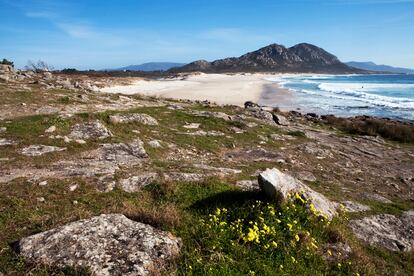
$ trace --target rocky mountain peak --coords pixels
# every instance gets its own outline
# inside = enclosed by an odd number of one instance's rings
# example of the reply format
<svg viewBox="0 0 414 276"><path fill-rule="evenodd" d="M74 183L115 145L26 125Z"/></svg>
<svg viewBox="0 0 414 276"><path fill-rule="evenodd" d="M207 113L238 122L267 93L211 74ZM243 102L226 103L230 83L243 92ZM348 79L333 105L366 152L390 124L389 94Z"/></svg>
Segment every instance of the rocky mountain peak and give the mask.
<svg viewBox="0 0 414 276"><path fill-rule="evenodd" d="M337 57L321 48L311 44L305 43L301 43L286 49L285 46L274 43L252 52L247 53L237 58L235 57L216 60L212 62L208 62L204 60L196 61L174 70L182 71L222 72L304 72L327 73L351 73L362 72L358 70L349 67L345 64L339 61Z"/></svg>

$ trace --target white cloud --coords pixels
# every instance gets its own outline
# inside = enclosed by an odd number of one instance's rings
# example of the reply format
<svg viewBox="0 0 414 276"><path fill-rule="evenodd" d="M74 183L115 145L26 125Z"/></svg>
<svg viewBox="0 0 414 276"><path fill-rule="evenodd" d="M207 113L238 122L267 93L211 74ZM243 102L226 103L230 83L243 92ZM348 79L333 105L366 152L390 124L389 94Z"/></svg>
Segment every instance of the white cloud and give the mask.
<svg viewBox="0 0 414 276"><path fill-rule="evenodd" d="M45 11L30 11L25 13L26 16L32 18L38 18L52 20L57 19L59 16L56 14L51 12Z"/></svg>
<svg viewBox="0 0 414 276"><path fill-rule="evenodd" d="M99 36L98 34L89 27L84 25L68 23L56 23L56 26L60 29L64 31L65 33L73 38L88 39L95 38Z"/></svg>

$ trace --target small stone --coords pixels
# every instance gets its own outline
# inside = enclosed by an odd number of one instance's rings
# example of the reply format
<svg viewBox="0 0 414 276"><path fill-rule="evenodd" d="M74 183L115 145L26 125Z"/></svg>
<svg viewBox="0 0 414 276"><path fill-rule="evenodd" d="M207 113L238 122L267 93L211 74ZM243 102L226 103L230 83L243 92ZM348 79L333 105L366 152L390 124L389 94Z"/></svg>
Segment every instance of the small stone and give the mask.
<svg viewBox="0 0 414 276"><path fill-rule="evenodd" d="M78 185L76 184L69 186L69 191L73 192L74 191L78 188Z"/></svg>
<svg viewBox="0 0 414 276"><path fill-rule="evenodd" d="M0 138L0 146L4 146L13 145L16 143L14 141L4 138Z"/></svg>
<svg viewBox="0 0 414 276"><path fill-rule="evenodd" d="M190 123L192 124L187 124L183 126L184 128L189 129L196 129L200 127L200 124L198 123Z"/></svg>
<svg viewBox="0 0 414 276"><path fill-rule="evenodd" d="M47 130L46 128L45 133L52 133L56 131L56 126L52 125L54 126L50 126Z"/></svg>
<svg viewBox="0 0 414 276"><path fill-rule="evenodd" d="M75 142L79 144L86 144L86 141L81 139L76 139Z"/></svg>
<svg viewBox="0 0 414 276"><path fill-rule="evenodd" d="M76 200L72 201L73 206L74 205L77 205L79 203L77 202L79 201Z"/></svg>
<svg viewBox="0 0 414 276"><path fill-rule="evenodd" d="M43 197L39 197L38 196L37 201L41 203L45 202L45 198Z"/></svg>
<svg viewBox="0 0 414 276"><path fill-rule="evenodd" d="M63 151L67 149L65 148L58 147L54 146L40 145L32 145L22 149L21 152L24 155L33 157L35 156L39 156L47 153Z"/></svg>
<svg viewBox="0 0 414 276"><path fill-rule="evenodd" d="M46 186L48 183L46 180L41 182L37 185L42 186Z"/></svg>
<svg viewBox="0 0 414 276"><path fill-rule="evenodd" d="M158 141L160 140L151 140L153 141L149 141L148 144L153 148L158 148L162 147L160 142Z"/></svg>
<svg viewBox="0 0 414 276"><path fill-rule="evenodd" d="M7 128L5 127L0 127L0 133L3 133L7 131Z"/></svg>
<svg viewBox="0 0 414 276"><path fill-rule="evenodd" d="M64 136L63 139L65 143L70 143L71 141L71 139L66 136Z"/></svg>

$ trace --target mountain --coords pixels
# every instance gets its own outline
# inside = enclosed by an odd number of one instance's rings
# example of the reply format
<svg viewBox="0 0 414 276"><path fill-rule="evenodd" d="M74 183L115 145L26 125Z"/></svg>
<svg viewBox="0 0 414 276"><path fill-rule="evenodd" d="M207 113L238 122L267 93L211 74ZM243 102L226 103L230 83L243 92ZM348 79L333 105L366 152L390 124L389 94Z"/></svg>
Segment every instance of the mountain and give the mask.
<svg viewBox="0 0 414 276"><path fill-rule="evenodd" d="M373 62L358 62L353 61L349 62L346 62L347 65L356 68L366 70L384 72L400 73L407 74L414 74L414 69L405 68L389 66L390 65L378 65Z"/></svg>
<svg viewBox="0 0 414 276"><path fill-rule="evenodd" d="M325 73L361 73L366 71L350 67L337 59L337 57L314 45L302 43L289 48L276 44L271 44L256 51L245 54L239 57L234 57L216 60L212 62L201 60L193 62L178 68L175 68L171 71L182 71L187 72L191 71L212 72L302 72Z"/></svg>
<svg viewBox="0 0 414 276"><path fill-rule="evenodd" d="M164 62L148 62L150 63L145 63L138 65L131 65L124 67L116 69L114 70L118 71L122 71L126 70L133 71L166 71L172 68L176 67L180 67L186 64L184 63Z"/></svg>

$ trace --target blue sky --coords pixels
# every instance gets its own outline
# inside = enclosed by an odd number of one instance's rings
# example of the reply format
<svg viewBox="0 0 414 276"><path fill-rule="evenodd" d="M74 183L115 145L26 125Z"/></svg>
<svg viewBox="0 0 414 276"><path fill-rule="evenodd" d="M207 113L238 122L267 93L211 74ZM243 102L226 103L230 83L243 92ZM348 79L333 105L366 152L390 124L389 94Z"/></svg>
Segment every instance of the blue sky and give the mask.
<svg viewBox="0 0 414 276"><path fill-rule="evenodd" d="M303 42L315 44L338 56L343 61L367 61L414 68L414 0L292 0L288 1L242 0L168 0L120 0L116 1L94 0L0 0L0 58L5 57L14 61L18 67L24 66L28 61L41 59L59 68L75 67L81 69L96 69L109 68L152 61L164 61L187 62L199 59L211 60L231 56L238 56L271 43L277 43L289 46Z"/></svg>

